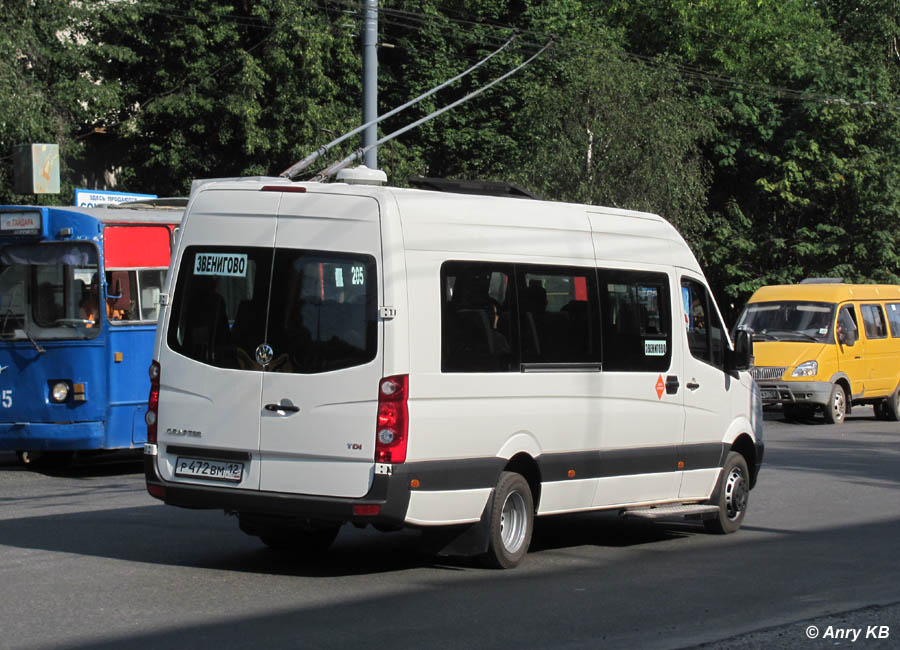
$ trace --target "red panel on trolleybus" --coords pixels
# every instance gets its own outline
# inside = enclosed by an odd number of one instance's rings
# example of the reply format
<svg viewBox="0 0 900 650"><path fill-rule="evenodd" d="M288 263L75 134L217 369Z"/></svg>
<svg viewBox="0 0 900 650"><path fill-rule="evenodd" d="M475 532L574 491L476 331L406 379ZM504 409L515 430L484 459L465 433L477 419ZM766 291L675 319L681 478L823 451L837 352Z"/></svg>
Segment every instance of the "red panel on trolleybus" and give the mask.
<svg viewBox="0 0 900 650"><path fill-rule="evenodd" d="M104 233L105 245L105 267L110 268L159 267L167 267L170 259L170 229L165 225L127 226L122 226L107 226Z"/></svg>

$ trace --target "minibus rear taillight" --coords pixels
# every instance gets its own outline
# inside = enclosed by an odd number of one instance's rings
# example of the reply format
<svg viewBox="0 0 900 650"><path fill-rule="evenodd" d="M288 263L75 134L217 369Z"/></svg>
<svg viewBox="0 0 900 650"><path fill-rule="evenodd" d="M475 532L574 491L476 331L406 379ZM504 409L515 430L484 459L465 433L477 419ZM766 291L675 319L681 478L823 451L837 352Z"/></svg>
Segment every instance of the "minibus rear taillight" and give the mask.
<svg viewBox="0 0 900 650"><path fill-rule="evenodd" d="M384 378L379 382L378 409L376 429L375 462L388 464L405 462L408 438L408 410L407 406L408 392L408 375L399 375Z"/></svg>
<svg viewBox="0 0 900 650"><path fill-rule="evenodd" d="M157 444L157 432L158 410L160 379L161 370L158 361L153 361L149 368L149 373L151 385L148 402L148 408L145 416L145 420L147 425L147 442L153 444Z"/></svg>

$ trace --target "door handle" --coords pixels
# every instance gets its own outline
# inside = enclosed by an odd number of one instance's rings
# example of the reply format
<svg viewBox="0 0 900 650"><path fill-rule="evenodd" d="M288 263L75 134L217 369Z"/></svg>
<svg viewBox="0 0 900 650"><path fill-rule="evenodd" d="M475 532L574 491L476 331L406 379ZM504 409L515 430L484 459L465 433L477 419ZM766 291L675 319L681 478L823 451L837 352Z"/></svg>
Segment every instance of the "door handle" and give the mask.
<svg viewBox="0 0 900 650"><path fill-rule="evenodd" d="M266 404L264 408L268 411L279 412L277 411L290 412L299 412L300 408L298 406L287 404L289 405L281 404Z"/></svg>
<svg viewBox="0 0 900 650"><path fill-rule="evenodd" d="M700 385L694 381L689 381L686 385L687 388L692 391L699 389Z"/></svg>

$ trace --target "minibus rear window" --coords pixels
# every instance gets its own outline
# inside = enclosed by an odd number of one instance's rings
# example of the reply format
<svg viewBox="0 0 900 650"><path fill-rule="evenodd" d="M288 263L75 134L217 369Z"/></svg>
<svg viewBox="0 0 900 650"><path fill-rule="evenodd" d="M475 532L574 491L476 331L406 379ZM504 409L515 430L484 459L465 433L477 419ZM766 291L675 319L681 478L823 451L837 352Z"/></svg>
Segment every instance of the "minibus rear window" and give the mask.
<svg viewBox="0 0 900 650"><path fill-rule="evenodd" d="M173 309L167 341L172 349L197 361L217 367L272 372L317 373L360 365L375 358L377 347L377 289L375 259L368 255L286 249L196 246L187 248L183 256L174 293Z"/></svg>

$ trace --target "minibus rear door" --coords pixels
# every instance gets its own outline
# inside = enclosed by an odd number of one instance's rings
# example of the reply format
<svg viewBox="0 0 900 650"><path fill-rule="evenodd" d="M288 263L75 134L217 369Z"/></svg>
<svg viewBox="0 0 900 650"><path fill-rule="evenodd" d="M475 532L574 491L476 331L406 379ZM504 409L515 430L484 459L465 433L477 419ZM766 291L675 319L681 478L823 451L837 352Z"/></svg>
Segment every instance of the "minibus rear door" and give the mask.
<svg viewBox="0 0 900 650"><path fill-rule="evenodd" d="M309 192L285 193L279 210L266 341L269 358L263 377L259 452L262 464L260 490L341 497L359 497L367 494L373 477L377 392L383 369L382 334L378 319L378 298L383 292L379 271L382 261L378 203L373 198Z"/></svg>
<svg viewBox="0 0 900 650"><path fill-rule="evenodd" d="M158 469L165 480L208 483L212 481L236 488L259 489L258 453L263 369L251 359L257 346L263 342L266 310L280 194L241 190L209 191L198 194L183 228L182 241L189 242L180 254L166 333L159 352L160 384L158 423Z"/></svg>

